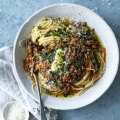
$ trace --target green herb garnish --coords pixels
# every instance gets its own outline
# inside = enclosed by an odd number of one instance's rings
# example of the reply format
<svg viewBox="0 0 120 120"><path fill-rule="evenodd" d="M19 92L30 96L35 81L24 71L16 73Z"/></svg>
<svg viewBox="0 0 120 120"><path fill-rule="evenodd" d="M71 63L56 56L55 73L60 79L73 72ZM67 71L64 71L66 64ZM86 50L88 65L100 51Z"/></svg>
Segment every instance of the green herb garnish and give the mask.
<svg viewBox="0 0 120 120"><path fill-rule="evenodd" d="M40 55L43 61L44 60L48 60L49 62L53 62L55 56L56 50L54 50L54 51L50 53L46 53L41 51L40 54Z"/></svg>
<svg viewBox="0 0 120 120"><path fill-rule="evenodd" d="M44 37L48 37L52 35L52 31L50 29L44 36Z"/></svg>
<svg viewBox="0 0 120 120"><path fill-rule="evenodd" d="M68 93L63 93L63 96L66 97L68 96Z"/></svg>
<svg viewBox="0 0 120 120"><path fill-rule="evenodd" d="M38 29L41 30L43 28L40 26L38 26Z"/></svg>

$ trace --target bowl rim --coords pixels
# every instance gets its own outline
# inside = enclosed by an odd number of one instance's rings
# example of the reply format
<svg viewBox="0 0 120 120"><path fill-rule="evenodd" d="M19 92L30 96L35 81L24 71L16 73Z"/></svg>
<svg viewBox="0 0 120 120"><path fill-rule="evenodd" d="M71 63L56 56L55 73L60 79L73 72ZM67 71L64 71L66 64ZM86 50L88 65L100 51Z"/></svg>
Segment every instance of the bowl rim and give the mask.
<svg viewBox="0 0 120 120"><path fill-rule="evenodd" d="M105 91L98 95L100 96L97 97L93 99L95 100L89 100L89 102L88 102L84 105L79 106L75 107L76 106L69 108L61 108L63 109L59 108L62 110L75 109L81 108L90 104L94 102L98 99L106 92L113 82L116 76L118 70L119 64L119 49L118 45L117 40L114 33L110 27L105 20L96 13L89 9L89 8L82 6L84 5L69 3L60 3L56 4L53 4L42 8L37 11L30 16L22 25L18 31L15 39L13 50L13 72L15 76L15 77L20 85L19 79L20 79L18 74L16 70L15 59L15 49L18 38L19 35L24 26L28 23L31 19L32 18L36 15L44 10L48 9L52 7L67 5L68 6L75 6L84 8L89 12L95 15L102 20L103 23L106 24L106 25L111 33L112 33L113 36L115 41L113 42L117 45L115 45L117 49L117 57L118 55L117 60L116 69L115 71L112 79L108 86L103 90ZM36 101L37 101L37 98L28 92L26 88L22 85L21 87L23 88L30 97ZM55 109L60 109L56 107L57 108L52 107ZM49 105L48 107L50 107Z"/></svg>

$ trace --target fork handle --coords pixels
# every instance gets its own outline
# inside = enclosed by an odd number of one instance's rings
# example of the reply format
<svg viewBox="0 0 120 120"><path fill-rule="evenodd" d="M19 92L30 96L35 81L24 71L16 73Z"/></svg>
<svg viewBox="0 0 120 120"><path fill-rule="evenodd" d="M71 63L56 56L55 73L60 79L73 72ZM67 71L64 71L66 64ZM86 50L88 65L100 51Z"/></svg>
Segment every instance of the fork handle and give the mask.
<svg viewBox="0 0 120 120"><path fill-rule="evenodd" d="M37 78L37 75L35 73L34 76L37 86L39 98L39 102L40 114L40 120L47 120L46 115L44 109L44 105L43 104L41 95L40 90L39 82Z"/></svg>

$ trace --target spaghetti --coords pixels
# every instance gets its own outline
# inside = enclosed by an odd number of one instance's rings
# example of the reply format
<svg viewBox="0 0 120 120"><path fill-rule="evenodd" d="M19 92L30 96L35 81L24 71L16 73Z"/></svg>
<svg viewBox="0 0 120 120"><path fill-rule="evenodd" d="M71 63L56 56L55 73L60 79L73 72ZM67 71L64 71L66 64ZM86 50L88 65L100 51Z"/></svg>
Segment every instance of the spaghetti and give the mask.
<svg viewBox="0 0 120 120"><path fill-rule="evenodd" d="M37 86L36 85L34 80L32 76L34 72L38 73L38 77L42 91L43 92L50 95L61 97L65 97L69 96L78 95L82 93L95 83L102 76L105 71L106 57L106 50L105 48L99 39L94 29L92 29L84 22L77 22L69 19L61 18L49 18L45 17L47 18L42 18L33 28L29 37L26 39L20 41L20 46L25 46L26 50L25 57L23 61L23 66L26 72L31 76L32 82L33 87Z"/></svg>

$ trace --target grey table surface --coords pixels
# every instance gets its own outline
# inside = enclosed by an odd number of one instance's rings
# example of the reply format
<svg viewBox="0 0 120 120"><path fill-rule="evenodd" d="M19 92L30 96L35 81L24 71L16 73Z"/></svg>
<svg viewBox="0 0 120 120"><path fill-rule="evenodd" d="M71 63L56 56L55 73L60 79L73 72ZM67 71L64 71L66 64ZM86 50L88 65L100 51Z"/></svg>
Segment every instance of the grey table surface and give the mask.
<svg viewBox="0 0 120 120"><path fill-rule="evenodd" d="M116 36L118 43L119 46L120 42L120 0L0 0L0 47L4 46L5 45L12 45L14 42L15 37L18 30L23 23L28 17L41 8L45 6L57 3L71 3L80 4L85 6L91 9L97 13L109 24ZM120 74L119 76L120 68L116 77L112 85L102 97L93 103L85 107L79 109L73 110L69 110L63 111L59 110L58 113L58 119L56 120L120 120ZM100 91L95 91L98 92Z"/></svg>

